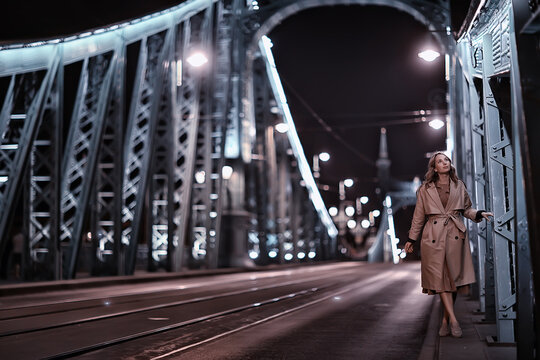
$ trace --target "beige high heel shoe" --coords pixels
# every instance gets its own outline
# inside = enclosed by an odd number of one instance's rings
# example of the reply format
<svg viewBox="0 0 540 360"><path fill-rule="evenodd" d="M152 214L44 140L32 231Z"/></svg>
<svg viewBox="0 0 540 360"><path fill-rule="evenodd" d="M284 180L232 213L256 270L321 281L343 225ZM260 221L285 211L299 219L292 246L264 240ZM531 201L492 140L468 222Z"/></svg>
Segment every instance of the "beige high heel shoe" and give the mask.
<svg viewBox="0 0 540 360"><path fill-rule="evenodd" d="M459 323L455 323L455 324L450 323L450 328L452 336L457 338L461 338L462 336L462 330L460 327Z"/></svg>

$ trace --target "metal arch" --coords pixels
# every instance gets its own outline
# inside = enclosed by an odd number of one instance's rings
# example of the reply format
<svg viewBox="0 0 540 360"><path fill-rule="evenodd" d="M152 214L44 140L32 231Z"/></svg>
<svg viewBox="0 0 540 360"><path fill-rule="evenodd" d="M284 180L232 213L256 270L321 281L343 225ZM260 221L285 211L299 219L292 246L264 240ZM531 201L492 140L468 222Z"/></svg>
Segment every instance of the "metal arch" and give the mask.
<svg viewBox="0 0 540 360"><path fill-rule="evenodd" d="M271 32L271 30L286 18L298 12L311 8L323 6L342 5L376 5L393 7L409 14L433 31L435 36L441 45L446 49L448 48L448 42L441 35L447 32L446 27L450 25L449 8L449 1L401 0L288 0L279 0L275 1L269 1L267 5L261 6L260 10L244 9L244 18L245 28L252 32L252 35L247 49L248 65L248 72L250 66L251 58L256 54L258 43L261 37Z"/></svg>

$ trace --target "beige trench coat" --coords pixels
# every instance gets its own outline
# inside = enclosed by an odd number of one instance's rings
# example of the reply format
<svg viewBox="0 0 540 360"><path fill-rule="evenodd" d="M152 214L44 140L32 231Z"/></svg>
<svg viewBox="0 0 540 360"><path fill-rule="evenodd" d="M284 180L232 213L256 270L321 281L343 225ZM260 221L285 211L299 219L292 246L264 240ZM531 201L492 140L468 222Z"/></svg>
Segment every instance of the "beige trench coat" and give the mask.
<svg viewBox="0 0 540 360"><path fill-rule="evenodd" d="M463 222L462 215L476 222L477 210L471 207L471 201L463 182L459 180L457 184L450 180L450 196L444 209L434 183L429 183L421 186L417 192L417 200L409 235L409 239L418 240L421 234L421 282L424 289L438 290L442 289L442 275L446 258L449 274L457 287L475 282L475 276L466 228Z"/></svg>

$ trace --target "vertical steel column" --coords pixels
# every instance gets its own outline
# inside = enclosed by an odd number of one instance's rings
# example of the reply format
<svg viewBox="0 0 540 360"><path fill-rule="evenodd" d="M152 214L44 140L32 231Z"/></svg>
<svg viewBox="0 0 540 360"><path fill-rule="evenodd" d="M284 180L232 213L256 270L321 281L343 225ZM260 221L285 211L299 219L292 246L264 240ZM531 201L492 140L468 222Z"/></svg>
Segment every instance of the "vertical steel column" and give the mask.
<svg viewBox="0 0 540 360"><path fill-rule="evenodd" d="M212 134L212 125L211 108L212 104L211 85L211 72L206 70L202 76L199 94L199 104L198 109L199 123L197 131L194 165L194 181L191 192L190 231L192 236L191 243L191 267L200 267L209 268L208 258L218 259L216 244L210 244L215 238L210 239L210 221L218 215L216 211L210 211L210 185L212 178L222 174L212 174L212 150L211 146ZM200 31L198 47L202 48L204 52L209 52L212 41L212 29L214 14L214 9L212 5L205 13L203 24Z"/></svg>
<svg viewBox="0 0 540 360"><path fill-rule="evenodd" d="M63 277L68 278L75 278L77 262L83 234L83 224L86 218L89 197L97 159L97 146L100 142L103 127L106 104L111 83L116 55L108 53L85 59L80 79L68 136L66 143L62 167L60 241L68 248L62 253L63 259Z"/></svg>
<svg viewBox="0 0 540 360"><path fill-rule="evenodd" d="M33 143L37 135L41 119L40 112L44 101L50 93L59 65L59 57L53 55L50 66L46 70L45 76L41 79L39 74L35 72L16 75L12 75L10 83L0 115L0 207L1 211L0 216L0 258L7 256L6 251L8 243L11 239L9 233L13 216L29 158L31 153ZM27 236L25 248L29 252Z"/></svg>
<svg viewBox="0 0 540 360"><path fill-rule="evenodd" d="M523 174L523 170L519 123L523 122L523 102L520 81L519 65L517 55L516 37L513 12L510 8L510 78L512 105L512 139L515 169L514 170L515 179L514 183L515 209L516 226L515 230L516 248L516 275L517 327L516 331L517 357L522 360L535 358L535 318L539 315L534 313L534 297L533 274L531 263L531 255L529 231L527 216L527 200L525 196L525 178Z"/></svg>
<svg viewBox="0 0 540 360"><path fill-rule="evenodd" d="M278 235L279 231L278 222L279 196L278 198L279 190L278 168L274 126L267 126L265 139L266 151L265 163L267 172L268 186L267 190L268 192L267 225L267 235L266 246L270 260L276 259L280 248Z"/></svg>
<svg viewBox="0 0 540 360"><path fill-rule="evenodd" d="M175 271L180 271L184 262L184 258L188 259L192 258L192 236L190 223L192 188L194 175L195 157L197 142L197 131L199 127L199 103L201 76L201 71L185 64L186 60L197 47L202 46L202 38L206 24L209 20L207 13L212 10L210 8L191 17L179 26L180 36L178 36L177 49L178 63L182 65L181 84L177 90L177 115L174 126L174 145L175 153L173 158L175 162L174 169L174 220L176 228L174 242L178 247L173 262ZM184 248L190 252L184 255Z"/></svg>
<svg viewBox="0 0 540 360"><path fill-rule="evenodd" d="M125 96L124 92L125 72L125 43L119 40L115 51L116 55L116 61L113 65L113 77L106 110L101 141L98 145L98 157L94 188L92 192L93 202L92 216L90 228L93 235L92 240L95 256L91 271L93 275L125 275L125 253L123 244L121 240L122 229L121 214L122 208L123 148L123 127Z"/></svg>
<svg viewBox="0 0 540 360"><path fill-rule="evenodd" d="M470 78L466 84L469 88L465 91L467 95L469 111L465 112L469 116L471 136L474 172L474 196L477 209L488 209L488 203L486 197L487 187L486 183L485 152L485 138L484 130L485 126L484 117L480 105L480 101L475 84L474 70L470 61L465 61L469 66L468 71ZM494 305L493 262L492 251L487 251L490 246L492 250L491 241L491 232L487 232L487 222L482 222L477 225L477 256L479 260L478 265L479 295L480 311L484 313L486 320L494 320L494 316L495 310ZM463 44L465 49L463 55L464 59L471 59L471 49L467 44Z"/></svg>
<svg viewBox="0 0 540 360"><path fill-rule="evenodd" d="M144 210L150 161L153 147L153 138L157 113L163 86L163 78L168 65L168 53L171 43L171 29L160 33L152 35L142 40L137 72L129 116L125 147L122 220L123 224L122 241L127 243L126 264L126 274L133 274L135 267L141 228L142 214Z"/></svg>
<svg viewBox="0 0 540 360"><path fill-rule="evenodd" d="M490 189L495 222L493 238L493 244L495 271L495 291L497 331L497 341L503 343L514 343L514 321L516 317L514 307L516 302L515 291L515 280L513 276L513 267L515 263L514 255L515 251L514 218L513 177L513 155L509 137L503 123L489 82L494 76L493 52L492 47L493 43L491 33L483 36L483 88L484 108L486 119L486 146L488 150L488 165L490 184Z"/></svg>
<svg viewBox="0 0 540 360"><path fill-rule="evenodd" d="M533 274L534 290L535 338L536 353L538 357L540 342L540 238L540 190L539 186L540 174L540 166L538 160L540 156L540 149L537 138L540 133L540 107L538 99L540 98L540 54L538 50L538 38L540 31L538 25L540 7L538 1L523 1L511 0L513 28L512 46L515 50L512 54L512 69L517 70L519 67L519 82L513 85L513 105L516 115L513 119L514 126L513 132L519 139L519 146L522 171L522 181L516 186L523 187L526 200L525 204L527 208L527 230L529 237L530 256ZM520 235L525 233L521 209L517 209L516 217L518 224L518 246L525 246ZM518 81L518 77L514 76L513 81ZM526 256L524 251L521 255ZM525 300L523 305L527 306ZM519 278L520 283L523 278ZM520 335L521 330L517 330ZM520 351L518 346L518 355Z"/></svg>
<svg viewBox="0 0 540 360"><path fill-rule="evenodd" d="M173 237L172 214L172 148L172 136L173 108L172 103L175 93L173 79L175 83L177 78L173 78L174 73L168 65L174 62L174 54L170 50L166 56L163 78L163 84L156 117L156 126L154 134L152 160L150 165L149 196L149 208L147 213L148 225L148 270L153 271L162 268L170 271L175 249L170 242ZM171 28L169 43L166 47L172 49L175 35Z"/></svg>
<svg viewBox="0 0 540 360"><path fill-rule="evenodd" d="M214 47L216 54L213 69L211 116L211 158L210 171L212 175L208 181L209 191L209 211L217 215L209 219L208 229L210 250L207 262L209 268L217 268L219 264L220 241L222 232L221 227L223 211L222 207L224 202L224 180L222 176L222 170L225 164L224 156L225 150L225 139L226 131L231 119L227 118L228 110L231 98L230 94L232 43L234 15L232 9L231 1L219 1L216 5Z"/></svg>
<svg viewBox="0 0 540 360"><path fill-rule="evenodd" d="M24 218L28 223L22 231L28 238L28 247L23 255L23 268L24 278L30 280L40 279L49 280L61 278L61 255L58 238L59 230L59 201L62 137L63 87L63 66L59 64L50 92L46 95L40 115L39 128L36 138L32 145L29 169L29 187L26 193ZM58 56L61 60L61 47Z"/></svg>

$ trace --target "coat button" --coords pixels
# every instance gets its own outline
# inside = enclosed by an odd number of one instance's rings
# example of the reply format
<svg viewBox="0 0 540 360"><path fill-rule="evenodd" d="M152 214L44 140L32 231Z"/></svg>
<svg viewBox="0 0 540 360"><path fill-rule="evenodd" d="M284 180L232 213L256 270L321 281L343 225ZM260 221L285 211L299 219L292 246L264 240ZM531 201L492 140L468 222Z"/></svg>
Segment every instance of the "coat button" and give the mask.
<svg viewBox="0 0 540 360"><path fill-rule="evenodd" d="M435 243L435 240L432 240L432 243Z"/></svg>
<svg viewBox="0 0 540 360"><path fill-rule="evenodd" d="M434 224L437 224L437 221L434 221Z"/></svg>
<svg viewBox="0 0 540 360"><path fill-rule="evenodd" d="M455 236L456 241L458 238L458 236Z"/></svg>

